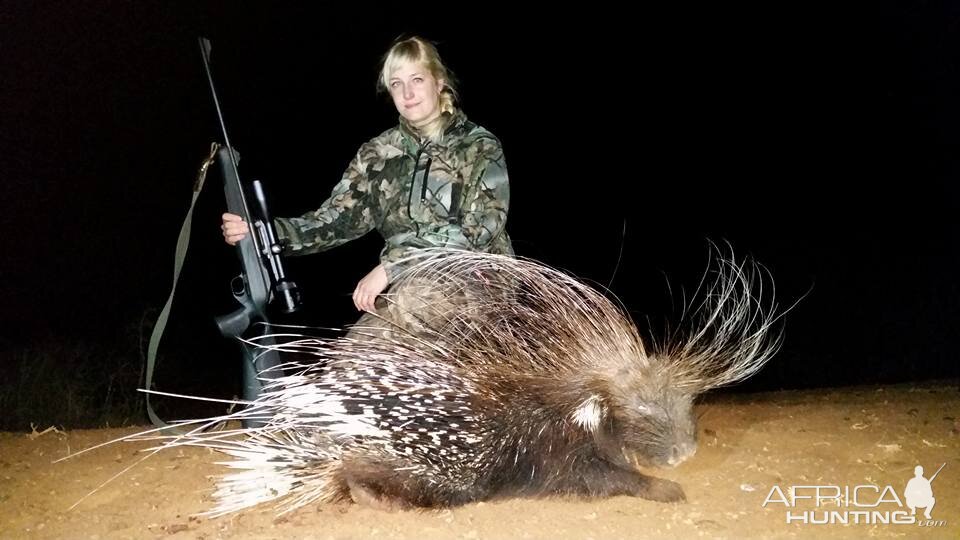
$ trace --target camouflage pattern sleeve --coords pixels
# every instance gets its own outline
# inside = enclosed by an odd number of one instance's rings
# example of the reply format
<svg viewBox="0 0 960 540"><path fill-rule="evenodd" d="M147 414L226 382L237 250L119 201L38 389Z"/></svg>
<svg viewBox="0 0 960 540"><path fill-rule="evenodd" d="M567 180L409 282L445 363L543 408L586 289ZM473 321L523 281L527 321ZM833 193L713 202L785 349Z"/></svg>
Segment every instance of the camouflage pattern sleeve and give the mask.
<svg viewBox="0 0 960 540"><path fill-rule="evenodd" d="M491 251L504 232L509 206L509 185L507 169L501 145L494 138L482 138L469 150L464 169L467 175L458 215L459 221L444 222L425 230L421 230L419 235L399 235L389 239L381 255L381 259L390 283L410 264L402 260L415 249L425 247L449 247L481 252Z"/></svg>
<svg viewBox="0 0 960 540"><path fill-rule="evenodd" d="M378 221L378 210L374 202L377 198L371 193L372 183L366 173L366 166L371 150L365 144L352 160L340 181L334 187L330 196L318 209L306 213L298 217L284 218L274 218L274 222L284 254L293 256L311 254L327 250L362 236L372 230Z"/></svg>

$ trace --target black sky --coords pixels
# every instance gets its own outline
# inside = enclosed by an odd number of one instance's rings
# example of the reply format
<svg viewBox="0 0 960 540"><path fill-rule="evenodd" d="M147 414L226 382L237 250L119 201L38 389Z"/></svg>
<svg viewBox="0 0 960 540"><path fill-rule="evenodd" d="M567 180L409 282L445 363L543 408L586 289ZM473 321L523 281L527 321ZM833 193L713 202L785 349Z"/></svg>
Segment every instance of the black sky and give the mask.
<svg viewBox="0 0 960 540"><path fill-rule="evenodd" d="M7 2L0 5L0 175L4 183L0 298L5 342L22 345L57 335L104 341L121 339L146 310L158 310L170 289L175 243L197 167L219 132L197 45L201 33L213 41L214 73L232 142L243 156L241 174L265 181L276 215L291 215L313 209L326 197L359 144L395 123L396 112L374 89L378 59L395 35L418 32L434 40L459 79L467 115L502 138L511 175L512 205L508 227L518 251L611 287L639 320L667 316L666 285L694 287L707 261L708 240L729 241L739 255L752 255L771 269L784 305L807 295L786 320L786 342L781 355L752 385L774 387L913 380L957 375L958 271L958 71L960 8L934 3L768 3L637 8L552 8L523 14L501 6L466 16L410 6L335 8L311 4L203 2ZM201 196L165 354L203 363L203 354L223 354L211 318L233 308L227 281L237 270L236 257L218 236L223 192L213 176ZM300 323L343 326L357 319L348 297L356 281L375 265L381 241L376 233L334 251L287 262L309 303Z"/></svg>

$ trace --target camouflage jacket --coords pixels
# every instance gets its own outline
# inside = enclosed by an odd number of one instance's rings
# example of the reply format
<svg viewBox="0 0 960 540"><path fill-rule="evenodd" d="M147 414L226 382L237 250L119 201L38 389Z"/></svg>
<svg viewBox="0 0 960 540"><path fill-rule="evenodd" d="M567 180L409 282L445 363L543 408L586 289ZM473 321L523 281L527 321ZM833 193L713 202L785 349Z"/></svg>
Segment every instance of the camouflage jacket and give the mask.
<svg viewBox="0 0 960 540"><path fill-rule="evenodd" d="M357 238L374 229L378 230L386 242L380 256L390 283L404 268L398 261L415 249L426 247L450 247L512 255L513 248L505 227L509 202L508 175L500 142L486 129L468 120L461 111L456 111L440 142L422 141L403 121L362 145L327 200L317 209L293 218L275 218L275 224L286 255L303 255L327 250Z"/></svg>

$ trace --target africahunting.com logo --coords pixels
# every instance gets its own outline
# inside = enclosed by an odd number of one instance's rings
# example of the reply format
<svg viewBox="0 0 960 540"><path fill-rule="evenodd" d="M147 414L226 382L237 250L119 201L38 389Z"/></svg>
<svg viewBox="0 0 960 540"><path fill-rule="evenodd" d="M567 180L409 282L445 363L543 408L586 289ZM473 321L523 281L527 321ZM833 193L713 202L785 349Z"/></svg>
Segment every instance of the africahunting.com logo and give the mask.
<svg viewBox="0 0 960 540"><path fill-rule="evenodd" d="M785 489L774 484L761 505L765 508L781 505L786 509L785 516L786 523L819 525L824 524L883 524L929 526L944 526L947 522L933 519L932 512L937 503L932 490L932 483L944 467L945 463L928 479L924 477L924 468L920 465L915 466L913 478L908 479L901 493L889 485L883 487L870 484L852 486L826 485L793 485ZM917 509L922 509L923 519L917 519Z"/></svg>

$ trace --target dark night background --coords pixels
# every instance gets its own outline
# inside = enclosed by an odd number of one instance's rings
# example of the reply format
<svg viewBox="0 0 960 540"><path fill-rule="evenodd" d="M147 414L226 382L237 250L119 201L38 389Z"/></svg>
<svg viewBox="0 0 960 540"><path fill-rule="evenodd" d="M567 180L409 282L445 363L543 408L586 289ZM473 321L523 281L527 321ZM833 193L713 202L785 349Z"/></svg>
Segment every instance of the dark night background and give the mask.
<svg viewBox="0 0 960 540"><path fill-rule="evenodd" d="M379 57L395 36L410 31L437 41L442 55L459 79L464 110L502 139L510 171L512 200L508 228L518 252L611 287L641 324L676 316L678 290L694 288L707 262L708 240L730 243L738 255L751 255L771 269L783 307L805 296L786 319L784 350L742 390L903 382L957 377L958 303L958 72L960 9L956 4L843 2L637 7L635 12L596 5L531 10L477 3L471 16L413 4L387 9L363 4L346 11L317 3L105 2L4 2L0 8L0 177L3 181L0 345L10 361L18 350L59 342L96 349L145 335L170 290L175 244L198 165L220 134L196 39L201 33L213 41L213 70L231 141L242 155L241 175L264 180L275 215L295 215L320 205L361 143L396 123L396 111L375 89ZM238 350L219 336L212 319L235 308L227 285L239 267L233 250L220 238L219 217L225 207L219 176L211 175L198 202L190 248L161 350L158 389L230 397L239 383ZM382 240L376 232L338 249L286 262L305 295L306 310L289 323L342 327L358 318L349 297L356 282L375 265ZM94 354L83 362L107 377L111 365Z"/></svg>

